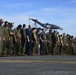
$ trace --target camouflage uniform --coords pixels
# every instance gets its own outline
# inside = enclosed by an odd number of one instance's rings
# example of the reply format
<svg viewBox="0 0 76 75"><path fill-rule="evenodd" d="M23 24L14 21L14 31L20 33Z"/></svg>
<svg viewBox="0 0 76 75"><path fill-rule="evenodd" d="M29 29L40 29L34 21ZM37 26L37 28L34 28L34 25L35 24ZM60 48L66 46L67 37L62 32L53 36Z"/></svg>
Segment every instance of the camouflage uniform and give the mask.
<svg viewBox="0 0 76 75"><path fill-rule="evenodd" d="M71 41L70 52L71 55L74 55L74 50L75 46L74 43L74 39L71 35Z"/></svg>
<svg viewBox="0 0 76 75"><path fill-rule="evenodd" d="M60 45L59 54L63 54L62 53L63 45L62 47L63 43L62 37L63 37L61 34L59 40L60 38Z"/></svg>
<svg viewBox="0 0 76 75"><path fill-rule="evenodd" d="M32 31L33 35L33 44L32 55L38 55L38 37L37 36L36 29L35 29Z"/></svg>
<svg viewBox="0 0 76 75"><path fill-rule="evenodd" d="M48 55L48 51L47 46L46 34L44 34L44 44L45 54Z"/></svg>
<svg viewBox="0 0 76 75"><path fill-rule="evenodd" d="M24 55L26 51L26 29L22 28L20 31L21 35L21 54Z"/></svg>
<svg viewBox="0 0 76 75"><path fill-rule="evenodd" d="M21 47L21 34L19 29L18 31L16 27L14 30L14 37L15 41L14 45L15 47L14 54L19 55L20 53L21 48L20 50Z"/></svg>
<svg viewBox="0 0 76 75"><path fill-rule="evenodd" d="M13 45L14 40L13 37L14 39L14 34L12 29L10 29L10 41L9 39L10 47L10 54L13 55L14 53L14 43Z"/></svg>
<svg viewBox="0 0 76 75"><path fill-rule="evenodd" d="M74 48L74 53L76 56L76 37L74 40L75 50Z"/></svg>
<svg viewBox="0 0 76 75"><path fill-rule="evenodd" d="M66 37L67 41L66 52L67 55L71 54L70 53L70 49L71 43L70 36L68 34Z"/></svg>
<svg viewBox="0 0 76 75"><path fill-rule="evenodd" d="M7 27L5 27L5 32L4 30L5 35L4 33L5 37L5 48L6 46L5 50L5 54L8 54L6 55L11 54L11 50L10 46L11 48L10 43L10 39L11 41L10 36L10 29Z"/></svg>
<svg viewBox="0 0 76 75"><path fill-rule="evenodd" d="M54 49L55 51L56 43L56 37L55 36L56 32L54 31L52 34L52 50L51 52L52 56L55 52Z"/></svg>
<svg viewBox="0 0 76 75"><path fill-rule="evenodd" d="M47 43L48 54L51 54L52 48L52 33L48 33L46 37Z"/></svg>
<svg viewBox="0 0 76 75"><path fill-rule="evenodd" d="M62 46L63 50L62 48L62 54L66 54L67 42L67 38L68 37L64 36L62 38L63 43Z"/></svg>
<svg viewBox="0 0 76 75"><path fill-rule="evenodd" d="M59 34L55 33L55 37L56 41L54 50L54 54L59 54L60 43Z"/></svg>
<svg viewBox="0 0 76 75"><path fill-rule="evenodd" d="M3 51L3 46L4 34L4 30L3 26L0 25L0 55L2 55Z"/></svg>

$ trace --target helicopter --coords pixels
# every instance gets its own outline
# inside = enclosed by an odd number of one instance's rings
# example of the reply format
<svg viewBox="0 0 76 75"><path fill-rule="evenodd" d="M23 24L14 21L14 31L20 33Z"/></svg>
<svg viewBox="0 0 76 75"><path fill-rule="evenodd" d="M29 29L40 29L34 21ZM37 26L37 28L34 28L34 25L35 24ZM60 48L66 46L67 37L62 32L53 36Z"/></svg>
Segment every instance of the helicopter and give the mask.
<svg viewBox="0 0 76 75"><path fill-rule="evenodd" d="M57 29L64 30L62 28L54 24L44 23L41 22L36 19L29 18L29 20L31 20L35 22L35 25L37 28L36 23L40 25L42 27L46 28L47 29L51 29L49 30L53 29Z"/></svg>

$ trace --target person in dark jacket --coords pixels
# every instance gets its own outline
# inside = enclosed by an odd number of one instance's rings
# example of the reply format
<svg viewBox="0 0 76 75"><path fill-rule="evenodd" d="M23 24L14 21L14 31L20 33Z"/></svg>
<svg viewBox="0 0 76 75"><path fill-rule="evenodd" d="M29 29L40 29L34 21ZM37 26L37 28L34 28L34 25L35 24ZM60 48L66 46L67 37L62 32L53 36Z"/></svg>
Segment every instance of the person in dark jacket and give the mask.
<svg viewBox="0 0 76 75"><path fill-rule="evenodd" d="M26 31L27 38L26 51L27 56L28 55L32 55L32 42L33 44L32 37L32 25L29 25L27 30Z"/></svg>

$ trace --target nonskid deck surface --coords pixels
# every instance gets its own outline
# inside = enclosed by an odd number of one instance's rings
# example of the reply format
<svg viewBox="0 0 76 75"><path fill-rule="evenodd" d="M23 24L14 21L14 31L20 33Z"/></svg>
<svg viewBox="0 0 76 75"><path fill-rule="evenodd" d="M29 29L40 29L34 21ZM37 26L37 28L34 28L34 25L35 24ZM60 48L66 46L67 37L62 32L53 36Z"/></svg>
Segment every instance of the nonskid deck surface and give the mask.
<svg viewBox="0 0 76 75"><path fill-rule="evenodd" d="M24 56L10 57L0 57L0 75L76 75L76 56L70 56L64 55L66 56L62 56L54 55L56 56L50 55L46 55L48 56Z"/></svg>

